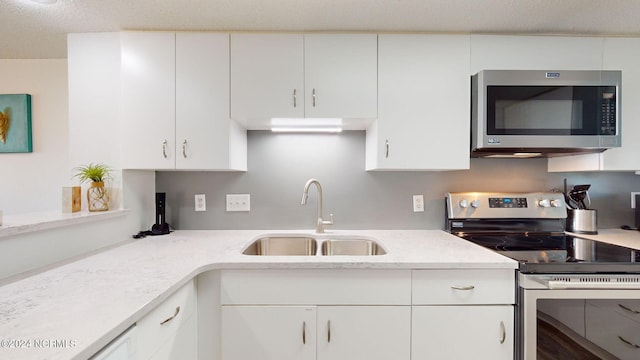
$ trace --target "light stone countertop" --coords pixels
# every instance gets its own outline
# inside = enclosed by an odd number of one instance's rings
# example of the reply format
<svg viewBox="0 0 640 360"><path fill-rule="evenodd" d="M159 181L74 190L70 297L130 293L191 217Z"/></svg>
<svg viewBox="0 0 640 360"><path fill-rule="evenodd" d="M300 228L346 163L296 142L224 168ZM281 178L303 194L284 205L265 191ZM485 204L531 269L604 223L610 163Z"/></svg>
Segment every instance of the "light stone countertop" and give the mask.
<svg viewBox="0 0 640 360"><path fill-rule="evenodd" d="M640 231L634 230L626 230L614 228L615 229L598 229L598 235L580 234L567 232L568 235L586 239L595 240L625 247L633 249L640 250Z"/></svg>
<svg viewBox="0 0 640 360"><path fill-rule="evenodd" d="M517 262L440 230L385 230L331 231L323 235L359 235L376 238L387 251L386 255L365 257L359 256L283 256L279 257L242 255L240 251L255 238L264 234L312 234L312 231L233 230L217 231L176 231L171 234L137 240L12 283L0 287L0 358L17 360L38 359L87 359L155 307L184 284L199 274L209 270L230 269L460 269L498 268L516 269ZM11 347L9 340L23 341ZM44 346L41 340L49 340Z"/></svg>

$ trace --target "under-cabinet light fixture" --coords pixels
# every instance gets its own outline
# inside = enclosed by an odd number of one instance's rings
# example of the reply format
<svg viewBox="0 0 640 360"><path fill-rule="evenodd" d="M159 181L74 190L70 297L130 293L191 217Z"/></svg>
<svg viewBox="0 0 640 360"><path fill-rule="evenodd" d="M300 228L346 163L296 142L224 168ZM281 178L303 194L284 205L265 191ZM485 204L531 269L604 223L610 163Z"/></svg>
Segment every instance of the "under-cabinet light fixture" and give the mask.
<svg viewBox="0 0 640 360"><path fill-rule="evenodd" d="M58 1L56 0L29 0L32 2L40 4L54 4Z"/></svg>
<svg viewBox="0 0 640 360"><path fill-rule="evenodd" d="M273 132L307 132L312 133L310 132L317 133L340 133L342 130L342 128L336 127L272 127L271 130Z"/></svg>
<svg viewBox="0 0 640 360"><path fill-rule="evenodd" d="M271 130L274 132L302 132L325 133L338 133L342 131L342 119L338 118L273 118L271 121Z"/></svg>
<svg viewBox="0 0 640 360"><path fill-rule="evenodd" d="M539 157L543 154L539 153L514 153L510 154L496 154L485 156L488 158L530 158Z"/></svg>

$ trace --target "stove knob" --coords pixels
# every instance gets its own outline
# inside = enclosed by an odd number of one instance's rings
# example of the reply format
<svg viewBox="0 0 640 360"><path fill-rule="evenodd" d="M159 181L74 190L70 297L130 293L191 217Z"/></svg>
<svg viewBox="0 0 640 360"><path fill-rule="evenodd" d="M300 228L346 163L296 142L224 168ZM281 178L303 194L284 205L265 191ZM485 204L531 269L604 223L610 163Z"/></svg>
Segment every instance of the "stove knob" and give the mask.
<svg viewBox="0 0 640 360"><path fill-rule="evenodd" d="M551 207L553 207L557 208L562 206L562 201L559 199L555 199L551 200Z"/></svg>
<svg viewBox="0 0 640 360"><path fill-rule="evenodd" d="M467 208L468 206L469 205L467 200L465 199L459 201L459 206L462 208Z"/></svg>
<svg viewBox="0 0 640 360"><path fill-rule="evenodd" d="M538 201L538 206L541 207L547 208L551 206L550 200L548 199L542 199Z"/></svg>
<svg viewBox="0 0 640 360"><path fill-rule="evenodd" d="M473 202L472 200L470 204L473 208L477 208L480 204L481 203L477 200L473 200Z"/></svg>

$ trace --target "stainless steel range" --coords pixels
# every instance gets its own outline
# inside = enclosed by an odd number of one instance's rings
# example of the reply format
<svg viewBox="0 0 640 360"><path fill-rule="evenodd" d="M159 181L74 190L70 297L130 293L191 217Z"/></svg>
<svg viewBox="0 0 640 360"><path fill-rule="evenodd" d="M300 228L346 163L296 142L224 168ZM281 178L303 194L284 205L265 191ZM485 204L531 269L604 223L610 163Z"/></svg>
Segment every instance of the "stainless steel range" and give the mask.
<svg viewBox="0 0 640 360"><path fill-rule="evenodd" d="M516 345L516 358L530 360L546 358L540 353L542 339L538 338L540 319L550 322L573 339L581 347L601 358L627 358L607 346L590 339L588 316L584 315L591 299L608 299L624 301L638 301L638 309L632 309L640 314L640 251L596 241L565 235L567 209L563 194L552 192L526 193L494 193L466 192L462 193L449 193L446 198L447 230L453 234L517 260L519 264L517 275L518 286L516 320L519 341ZM609 336L621 345L637 350L628 358L640 359L640 340L631 340L621 334L597 334ZM566 319L569 313L582 314L573 319ZM555 318L550 314L562 313Z"/></svg>

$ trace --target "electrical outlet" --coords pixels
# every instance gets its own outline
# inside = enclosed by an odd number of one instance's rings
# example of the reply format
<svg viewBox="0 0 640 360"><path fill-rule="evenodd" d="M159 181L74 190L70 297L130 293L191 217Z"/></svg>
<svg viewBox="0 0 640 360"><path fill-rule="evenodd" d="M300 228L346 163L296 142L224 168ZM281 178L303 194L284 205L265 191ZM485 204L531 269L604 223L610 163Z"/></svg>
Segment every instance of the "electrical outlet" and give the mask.
<svg viewBox="0 0 640 360"><path fill-rule="evenodd" d="M226 212L246 211L250 211L250 194L226 194Z"/></svg>
<svg viewBox="0 0 640 360"><path fill-rule="evenodd" d="M424 198L422 194L418 195L413 195L413 211L416 212L424 212Z"/></svg>
<svg viewBox="0 0 640 360"><path fill-rule="evenodd" d="M206 199L205 194L197 194L194 196L195 200L195 211L206 211Z"/></svg>
<svg viewBox="0 0 640 360"><path fill-rule="evenodd" d="M636 203L635 201L636 195L640 195L640 192L631 192L631 208L635 208L636 207Z"/></svg>

